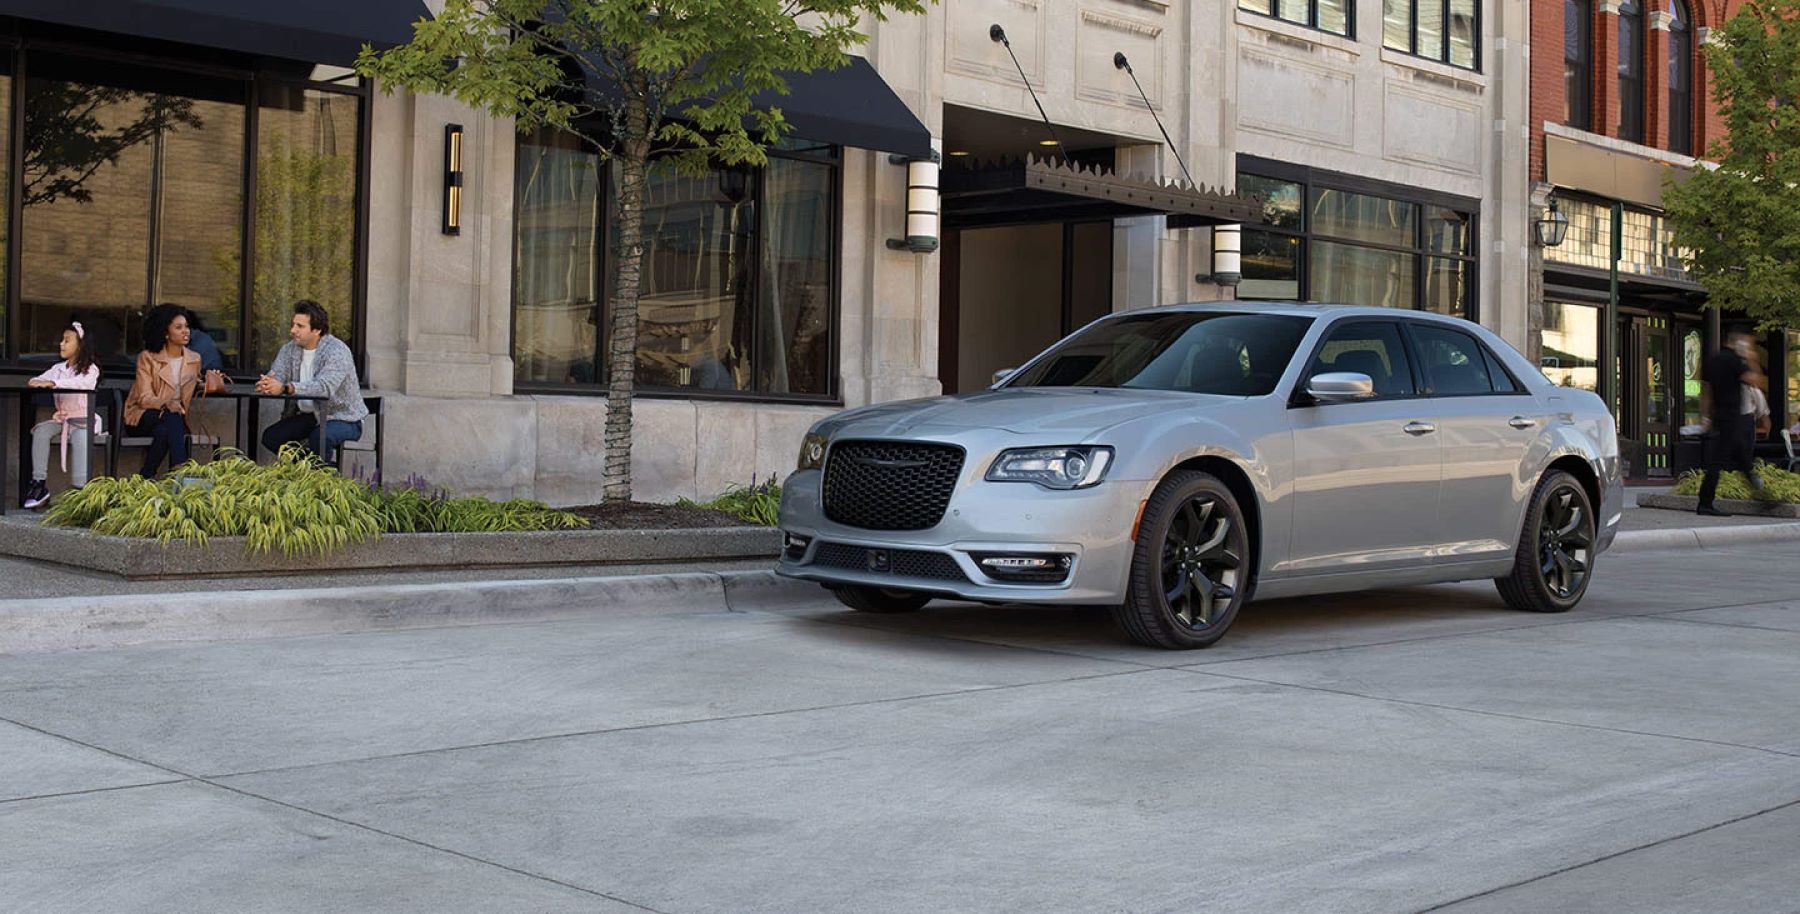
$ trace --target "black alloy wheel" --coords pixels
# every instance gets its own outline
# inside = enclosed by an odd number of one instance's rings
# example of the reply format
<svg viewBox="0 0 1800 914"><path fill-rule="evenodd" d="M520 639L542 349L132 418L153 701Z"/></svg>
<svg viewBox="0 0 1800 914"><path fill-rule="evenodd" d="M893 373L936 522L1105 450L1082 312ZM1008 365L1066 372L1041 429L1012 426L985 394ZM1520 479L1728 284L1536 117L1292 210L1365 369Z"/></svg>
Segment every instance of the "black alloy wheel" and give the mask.
<svg viewBox="0 0 1800 914"><path fill-rule="evenodd" d="M1597 530L1594 512L1587 492L1573 476L1563 471L1550 471L1541 479L1528 507L1511 574L1495 581L1503 600L1514 609L1542 612L1563 612L1573 608L1584 595L1591 579Z"/></svg>
<svg viewBox="0 0 1800 914"><path fill-rule="evenodd" d="M1140 526L1126 602L1115 608L1115 617L1128 636L1142 645L1172 649L1189 649L1209 646L1223 636L1247 598L1250 567L1247 533L1236 498L1220 480L1204 472L1182 471L1164 480L1148 500Z"/></svg>

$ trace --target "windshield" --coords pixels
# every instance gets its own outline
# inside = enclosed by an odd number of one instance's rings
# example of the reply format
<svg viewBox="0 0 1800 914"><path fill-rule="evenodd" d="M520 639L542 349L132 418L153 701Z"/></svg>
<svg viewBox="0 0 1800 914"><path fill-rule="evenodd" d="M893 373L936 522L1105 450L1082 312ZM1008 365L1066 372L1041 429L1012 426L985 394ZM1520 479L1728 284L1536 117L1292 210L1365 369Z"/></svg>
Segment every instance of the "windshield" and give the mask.
<svg viewBox="0 0 1800 914"><path fill-rule="evenodd" d="M1287 315L1216 312L1148 312L1102 321L1057 344L1045 356L1008 379L1003 387L1087 387L1145 389L1242 396L1261 396L1271 393L1313 318Z"/></svg>

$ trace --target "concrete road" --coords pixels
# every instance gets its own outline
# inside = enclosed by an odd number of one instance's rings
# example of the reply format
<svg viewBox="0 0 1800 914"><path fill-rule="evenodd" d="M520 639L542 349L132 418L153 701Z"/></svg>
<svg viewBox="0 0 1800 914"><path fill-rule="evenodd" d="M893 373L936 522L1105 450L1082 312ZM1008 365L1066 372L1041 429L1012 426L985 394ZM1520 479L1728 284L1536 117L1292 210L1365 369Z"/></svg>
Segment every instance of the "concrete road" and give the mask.
<svg viewBox="0 0 1800 914"><path fill-rule="evenodd" d="M1609 557L1583 607L1563 617L1507 612L1487 585L1458 585L1256 604L1218 648L1198 653L1153 652L1126 645L1097 613L946 606L903 617L858 616L821 601L765 612L674 615L0 657L0 910L40 912L934 912L1763 912L1800 911L1800 557L1791 545Z"/></svg>

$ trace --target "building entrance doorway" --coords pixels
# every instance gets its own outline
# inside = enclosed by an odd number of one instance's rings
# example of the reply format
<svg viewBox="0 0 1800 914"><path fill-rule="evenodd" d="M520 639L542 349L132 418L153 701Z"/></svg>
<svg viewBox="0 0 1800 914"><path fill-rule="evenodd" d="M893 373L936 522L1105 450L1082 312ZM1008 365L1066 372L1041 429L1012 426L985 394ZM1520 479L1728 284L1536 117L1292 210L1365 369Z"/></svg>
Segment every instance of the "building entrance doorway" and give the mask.
<svg viewBox="0 0 1800 914"><path fill-rule="evenodd" d="M992 385L994 371L1018 366L1067 334L1112 311L1112 224L1110 220L949 229L943 234L940 327L940 378L945 394L978 391Z"/></svg>

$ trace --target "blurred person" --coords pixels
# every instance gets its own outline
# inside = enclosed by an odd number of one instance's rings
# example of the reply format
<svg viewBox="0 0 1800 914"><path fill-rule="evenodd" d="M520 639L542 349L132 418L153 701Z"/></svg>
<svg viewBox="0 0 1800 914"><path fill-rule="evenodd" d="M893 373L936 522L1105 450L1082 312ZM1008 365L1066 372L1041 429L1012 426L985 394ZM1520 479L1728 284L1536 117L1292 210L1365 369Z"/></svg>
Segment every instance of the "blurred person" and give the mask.
<svg viewBox="0 0 1800 914"><path fill-rule="evenodd" d="M1707 429L1704 463L1705 467L1696 514L1710 516L1730 516L1714 504L1720 473L1730 470L1743 473L1754 490L1762 490L1762 480L1754 472L1751 447L1754 433L1754 399L1745 393L1746 385L1760 389L1765 377L1753 367L1753 337L1746 329L1734 328L1727 334L1727 344L1707 360L1702 367L1704 422Z"/></svg>

